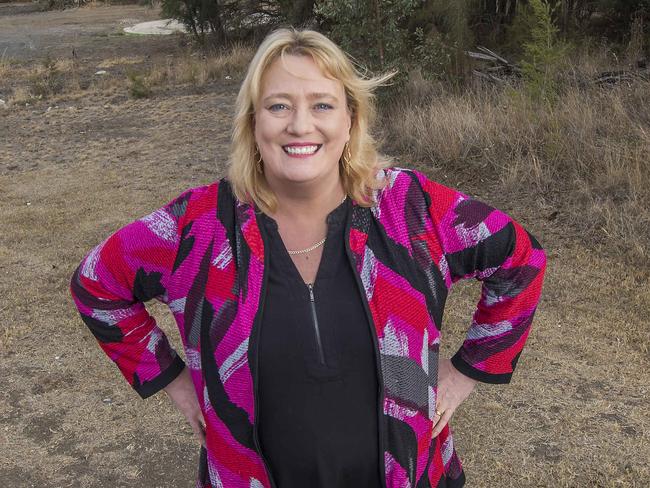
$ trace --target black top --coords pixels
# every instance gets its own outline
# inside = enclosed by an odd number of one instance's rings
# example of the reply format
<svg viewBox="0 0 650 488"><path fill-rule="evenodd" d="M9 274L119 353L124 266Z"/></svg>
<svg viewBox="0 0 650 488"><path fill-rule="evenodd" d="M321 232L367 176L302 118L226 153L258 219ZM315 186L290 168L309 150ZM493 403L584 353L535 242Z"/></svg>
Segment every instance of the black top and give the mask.
<svg viewBox="0 0 650 488"><path fill-rule="evenodd" d="M376 376L374 350L368 321L351 266L346 256L344 244L345 221L349 204L348 199L327 216L328 233L314 286L306 286L286 250L277 229L277 223L268 216L262 216L269 246L268 283L261 324L259 351L259 436L262 450L278 488L351 488L379 486L378 405L378 381Z"/></svg>

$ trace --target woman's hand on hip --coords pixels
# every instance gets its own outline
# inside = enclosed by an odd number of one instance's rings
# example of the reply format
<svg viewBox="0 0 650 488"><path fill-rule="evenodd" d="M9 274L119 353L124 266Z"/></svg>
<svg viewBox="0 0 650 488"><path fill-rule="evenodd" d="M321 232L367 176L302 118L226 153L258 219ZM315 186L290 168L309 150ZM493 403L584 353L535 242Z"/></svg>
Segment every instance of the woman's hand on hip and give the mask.
<svg viewBox="0 0 650 488"><path fill-rule="evenodd" d="M438 376L438 386L436 408L436 413L434 417L434 428L432 433L432 437L439 435L442 430L448 423L458 406L468 397L475 387L477 381L462 374L452 364L450 359L439 359Z"/></svg>
<svg viewBox="0 0 650 488"><path fill-rule="evenodd" d="M165 391L178 409L186 418L199 442L205 447L205 423L188 368L186 367L171 383L164 388Z"/></svg>

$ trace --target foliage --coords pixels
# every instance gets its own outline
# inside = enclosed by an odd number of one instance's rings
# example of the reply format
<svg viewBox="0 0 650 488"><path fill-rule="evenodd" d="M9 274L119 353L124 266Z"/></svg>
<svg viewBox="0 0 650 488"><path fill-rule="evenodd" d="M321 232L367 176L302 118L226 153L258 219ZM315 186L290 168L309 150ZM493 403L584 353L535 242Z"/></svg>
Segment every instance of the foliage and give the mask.
<svg viewBox="0 0 650 488"><path fill-rule="evenodd" d="M183 23L196 39L202 43L212 40L214 44L223 45L230 41L243 39L250 35L262 33L269 27L284 19L283 14L291 10L286 6L284 11L281 7L285 2L266 0L162 0L162 12L164 16L176 19Z"/></svg>
<svg viewBox="0 0 650 488"><path fill-rule="evenodd" d="M140 74L136 72L128 72L127 75L129 82L129 94L134 98L138 99L145 98L149 98L152 94L151 88L144 75Z"/></svg>
<svg viewBox="0 0 650 488"><path fill-rule="evenodd" d="M554 12L548 0L529 0L528 6L521 9L520 15L527 17L520 22L532 25L530 33L530 40L524 44L524 54L521 64L528 91L532 97L544 100L553 100L557 95L557 86L555 80L555 75L563 62L569 46L558 40L559 29L552 20Z"/></svg>
<svg viewBox="0 0 650 488"><path fill-rule="evenodd" d="M471 1L448 2L440 0L419 1L413 0L398 0L358 2L343 0L323 0L316 5L317 18L323 30L348 52L371 69L385 70L395 68L404 73L415 70L428 79L454 78L463 75L465 70L465 50L470 46L472 37L467 25L467 7ZM397 80L398 85L407 79L403 73Z"/></svg>
<svg viewBox="0 0 650 488"><path fill-rule="evenodd" d="M54 10L60 9L61 10L68 8L80 7L88 3L90 0L46 0L45 5L46 3L47 9Z"/></svg>
<svg viewBox="0 0 650 488"><path fill-rule="evenodd" d="M650 20L650 0L596 0L596 8L603 18L603 27L604 33L612 37L618 37L620 41L630 30L631 25L637 15L644 16L646 20Z"/></svg>
<svg viewBox="0 0 650 488"><path fill-rule="evenodd" d="M415 44L413 50L414 55L413 60L413 64L419 65L420 71L424 71L427 78L443 78L454 60L455 49L446 42L441 34L434 32L426 35L421 27L417 27L415 31Z"/></svg>
<svg viewBox="0 0 650 488"><path fill-rule="evenodd" d="M345 0L323 0L316 5L315 11L320 23L334 40L340 44L342 48L372 66L383 67L392 66L396 64L408 54L409 36L406 27L409 19L419 2L415 0L392 0L382 1L376 0L365 2L353 2Z"/></svg>

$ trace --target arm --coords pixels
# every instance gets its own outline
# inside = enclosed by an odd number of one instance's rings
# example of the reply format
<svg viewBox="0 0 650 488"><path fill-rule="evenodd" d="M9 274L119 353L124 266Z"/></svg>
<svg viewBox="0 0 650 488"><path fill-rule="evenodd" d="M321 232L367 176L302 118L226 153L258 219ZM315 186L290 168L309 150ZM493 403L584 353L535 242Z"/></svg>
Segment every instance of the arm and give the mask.
<svg viewBox="0 0 650 488"><path fill-rule="evenodd" d="M429 200L429 209L438 239L442 245L441 268L446 271L445 280L448 287L460 279L475 278L482 282L481 295L464 343L451 360L441 360L438 403L443 418L437 424L445 424L457 406L469 395L477 381L492 383L508 383L528 335L540 296L546 260L545 253L535 238L518 223L502 212L418 175L422 186Z"/></svg>
<svg viewBox="0 0 650 488"><path fill-rule="evenodd" d="M165 387L179 375L184 367L184 363L170 345L165 335L158 327L155 320L147 311L143 303L153 298L166 301L167 289L174 267L180 238L178 229L179 219L185 209L191 192L188 192L164 207L120 229L95 248L84 258L72 277L70 290L81 317L110 359L114 361L126 379L141 397L145 398Z"/></svg>

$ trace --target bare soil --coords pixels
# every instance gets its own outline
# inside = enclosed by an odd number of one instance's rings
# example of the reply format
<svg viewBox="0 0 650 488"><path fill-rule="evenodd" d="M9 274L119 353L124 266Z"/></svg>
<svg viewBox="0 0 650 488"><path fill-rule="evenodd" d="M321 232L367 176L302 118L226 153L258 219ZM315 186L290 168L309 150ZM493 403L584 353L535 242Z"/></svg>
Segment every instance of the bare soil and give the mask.
<svg viewBox="0 0 650 488"><path fill-rule="evenodd" d="M193 487L199 450L190 429L162 392L144 402L130 390L79 318L68 294L69 277L85 253L114 230L164 204L184 189L214 181L224 173L236 82L226 80L201 87L171 86L156 91L151 99L130 99L125 83L110 84L0 109L0 487ZM649 342L650 289L647 273L587 243L573 229L559 227L527 194L505 192L497 183L477 187L471 179L424 167L432 177L471 193L509 212L528 227L548 249L549 265L543 298L531 336L510 386L481 385L453 418L457 447L465 466L469 487L650 487ZM124 22L152 20L160 14L155 10L134 6L93 7L59 12L20 13L0 4L0 49L23 67L47 57L68 57L74 47L80 68L91 76L98 63L121 56L153 58L187 52L176 37L137 37L118 34ZM476 283L460 284L450 298L445 321L445 349L450 354L461 342L479 291ZM180 345L171 316L163 306L152 304L151 309L176 345ZM14 89L16 80L4 84L0 77L0 99Z"/></svg>

